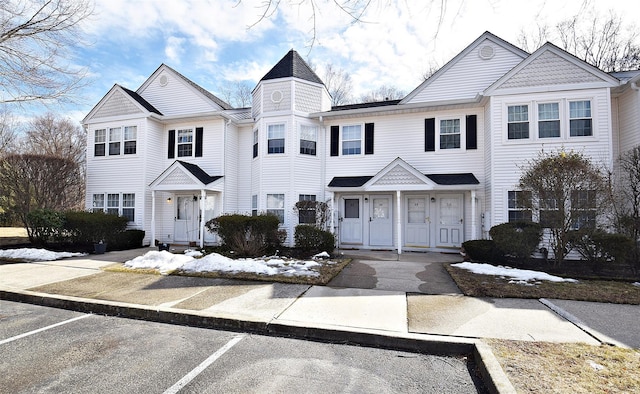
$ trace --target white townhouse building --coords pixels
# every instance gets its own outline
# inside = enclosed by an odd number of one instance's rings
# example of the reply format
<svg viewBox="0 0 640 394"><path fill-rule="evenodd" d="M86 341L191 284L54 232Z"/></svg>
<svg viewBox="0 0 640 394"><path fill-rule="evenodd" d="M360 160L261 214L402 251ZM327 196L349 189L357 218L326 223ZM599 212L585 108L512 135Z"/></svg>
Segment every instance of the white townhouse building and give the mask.
<svg viewBox="0 0 640 394"><path fill-rule="evenodd" d="M613 168L620 153L640 143L640 71L607 74L549 43L530 54L486 32L402 100L331 107L329 94L323 82L294 50L287 53L254 87L252 108L234 108L163 63L135 92L116 84L83 120L87 133L87 208L128 216L131 228L146 230L145 242L213 244L218 240L203 227L207 220L222 214L269 212L278 215L292 245L294 228L307 217L296 215L292 207L299 200L327 201L332 208L331 226L341 247L405 250L440 250L459 247L466 240L486 238L490 227L511 220L537 218L537 213L522 208L517 187L523 165L542 151L573 150L586 154L596 162Z"/></svg>

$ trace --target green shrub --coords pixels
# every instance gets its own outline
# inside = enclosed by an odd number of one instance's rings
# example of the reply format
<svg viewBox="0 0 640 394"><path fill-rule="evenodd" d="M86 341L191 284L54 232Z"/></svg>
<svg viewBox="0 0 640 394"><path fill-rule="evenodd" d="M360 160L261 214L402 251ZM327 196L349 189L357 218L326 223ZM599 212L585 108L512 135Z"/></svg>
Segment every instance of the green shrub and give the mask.
<svg viewBox="0 0 640 394"><path fill-rule="evenodd" d="M492 240L487 240L481 239L479 240L471 240L463 242L462 245L463 250L466 255L471 261L482 262L487 262L492 263L499 259L497 255L499 252L496 251L495 242Z"/></svg>
<svg viewBox="0 0 640 394"><path fill-rule="evenodd" d="M125 250L138 248L142 247L142 242L145 235L145 231L141 230L134 229L130 229L122 232L116 233L114 238L108 243L109 250Z"/></svg>
<svg viewBox="0 0 640 394"><path fill-rule="evenodd" d="M498 251L505 256L513 258L518 262L525 262L537 248L542 237L542 228L539 223L523 221L513 222L503 223L495 226L490 229L490 234Z"/></svg>
<svg viewBox="0 0 640 394"><path fill-rule="evenodd" d="M51 242L58 242L61 238L65 219L63 213L48 209L38 209L27 213L27 230L30 242L34 245L44 245Z"/></svg>
<svg viewBox="0 0 640 394"><path fill-rule="evenodd" d="M223 246L234 252L237 256L244 257L256 257L268 253L273 253L279 248L286 238L286 230L278 230L279 220L277 216L268 214L255 216L251 216L236 214L230 214L217 217L210 220L204 225L211 231L217 233Z"/></svg>
<svg viewBox="0 0 640 394"><path fill-rule="evenodd" d="M607 263L625 263L634 247L634 241L629 237L622 234L614 234L605 232L601 230L596 230L586 233L580 232L576 232L571 236L570 244L584 259L591 267L592 271L597 273L601 271Z"/></svg>
<svg viewBox="0 0 640 394"><path fill-rule="evenodd" d="M298 225L295 229L294 239L295 241L295 247L299 248L306 253L318 253L324 251L328 253L332 253L335 247L335 237L331 232L322 230L314 226L308 225Z"/></svg>
<svg viewBox="0 0 640 394"><path fill-rule="evenodd" d="M80 244L92 244L102 241L108 244L117 242L116 237L126 229L128 219L124 217L105 213L102 211L95 212L83 211L69 211L65 213L65 229L70 237L72 242Z"/></svg>

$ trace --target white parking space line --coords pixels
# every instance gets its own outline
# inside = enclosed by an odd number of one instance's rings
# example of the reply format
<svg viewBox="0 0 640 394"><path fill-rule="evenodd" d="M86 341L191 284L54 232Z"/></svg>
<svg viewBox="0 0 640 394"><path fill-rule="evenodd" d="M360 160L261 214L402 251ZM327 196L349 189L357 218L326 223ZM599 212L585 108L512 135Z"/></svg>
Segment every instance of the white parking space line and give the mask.
<svg viewBox="0 0 640 394"><path fill-rule="evenodd" d="M91 314L86 314L67 320L48 326L35 330L28 332L0 341L0 345L1 345L23 338L35 334L54 328L91 316Z"/></svg>
<svg viewBox="0 0 640 394"><path fill-rule="evenodd" d="M242 335L233 338L222 347L205 360L176 383L171 387L164 392L164 394L175 394L195 378L203 371L231 348L246 336Z"/></svg>

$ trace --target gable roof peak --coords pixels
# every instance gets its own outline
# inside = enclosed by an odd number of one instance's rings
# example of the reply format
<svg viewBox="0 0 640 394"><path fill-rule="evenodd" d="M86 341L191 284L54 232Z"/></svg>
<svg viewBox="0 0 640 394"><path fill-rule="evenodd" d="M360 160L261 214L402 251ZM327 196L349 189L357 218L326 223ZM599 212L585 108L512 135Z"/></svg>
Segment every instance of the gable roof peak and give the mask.
<svg viewBox="0 0 640 394"><path fill-rule="evenodd" d="M265 74L261 81L268 80L292 77L297 78L324 85L323 82L296 51L294 49L290 49L285 56L272 67L270 71Z"/></svg>

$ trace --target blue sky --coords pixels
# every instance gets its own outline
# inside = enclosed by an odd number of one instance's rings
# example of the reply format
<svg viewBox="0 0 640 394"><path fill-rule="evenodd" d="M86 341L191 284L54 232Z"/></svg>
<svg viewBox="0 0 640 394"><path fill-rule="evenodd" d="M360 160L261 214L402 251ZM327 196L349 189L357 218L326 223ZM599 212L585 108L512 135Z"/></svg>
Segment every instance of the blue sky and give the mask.
<svg viewBox="0 0 640 394"><path fill-rule="evenodd" d="M95 14L85 25L84 44L75 51L75 63L89 71L89 84L82 94L81 104L62 109L64 116L80 121L116 82L135 91L163 62L215 94L226 81L244 80L252 86L291 48L312 61L320 70L329 63L347 70L352 76L355 97L384 85L396 86L407 94L421 83L423 74L432 65L443 65L487 30L514 44L523 28L531 32L538 22L546 22L551 25L579 13L586 15L593 10L605 15L611 9L622 15L637 15L637 0L570 0L558 1L536 0L523 1L503 0L423 0L374 1L361 18L363 22L355 23L330 0L317 0L315 42L311 48L312 29L309 3L296 0L282 0L280 7L272 16L257 23L265 0L96 0Z"/></svg>

